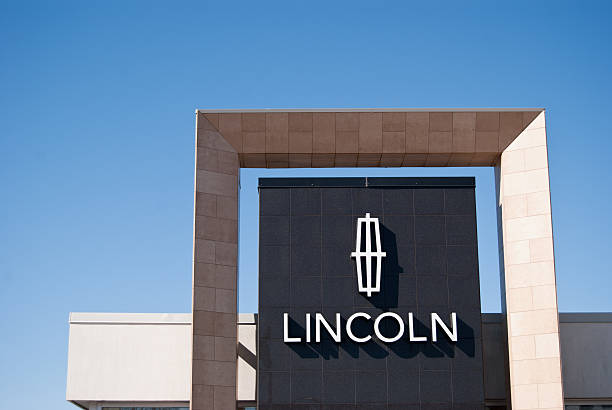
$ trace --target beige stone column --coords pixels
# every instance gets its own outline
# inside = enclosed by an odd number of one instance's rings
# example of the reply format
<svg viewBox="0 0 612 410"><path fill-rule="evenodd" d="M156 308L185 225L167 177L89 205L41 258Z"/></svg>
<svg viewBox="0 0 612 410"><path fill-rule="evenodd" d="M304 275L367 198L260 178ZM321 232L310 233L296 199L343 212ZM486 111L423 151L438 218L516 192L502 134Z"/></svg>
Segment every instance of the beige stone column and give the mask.
<svg viewBox="0 0 612 410"><path fill-rule="evenodd" d="M544 111L503 151L497 169L498 211L503 245L502 254L502 281L507 319L508 347L510 378L511 404L513 410L534 409L563 409L563 398L554 258L547 151Z"/></svg>
<svg viewBox="0 0 612 410"><path fill-rule="evenodd" d="M197 118L196 153L194 249L193 272L193 314L192 385L191 406L192 410L235 410L236 402L237 324L237 255L238 231L238 191L239 161L237 152L208 119L198 113Z"/></svg>

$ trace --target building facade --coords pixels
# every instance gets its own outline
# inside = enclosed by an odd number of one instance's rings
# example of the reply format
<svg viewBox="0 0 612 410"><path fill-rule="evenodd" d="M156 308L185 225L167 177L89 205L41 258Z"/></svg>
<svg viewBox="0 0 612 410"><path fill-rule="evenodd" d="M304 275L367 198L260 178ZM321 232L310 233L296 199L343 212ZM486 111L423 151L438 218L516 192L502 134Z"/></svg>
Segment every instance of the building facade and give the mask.
<svg viewBox="0 0 612 410"><path fill-rule="evenodd" d="M517 409L561 409L583 400L602 406L612 396L609 379L589 379L608 376L600 367L568 366L564 343L588 357L585 334L564 336L572 342L560 342L560 322L557 308L544 110L507 110L229 110L197 112L194 239L193 312L180 323L135 324L120 328L157 331L169 327L189 332L187 350L168 360L184 375L156 389L155 400L147 400L144 385L164 384L160 379L136 382L130 370L159 363L152 353L122 371L132 376L102 392L94 392L108 368L88 371L93 350L73 336L73 332L115 329L112 321L99 323L71 323L68 387L67 398L78 404L111 407L146 407L147 403L196 409L235 409L237 405L258 405L259 409L428 408L481 408L486 405ZM492 166L496 172L499 244L503 314L480 315L477 261L473 252L476 235L472 186L453 187L450 179L437 186L416 186L405 180L401 188L383 180L364 185L302 186L272 182L261 188L260 293L259 321L237 326L238 179L240 167L353 167ZM610 329L597 314L567 328L604 336ZM351 202L351 213L325 213L322 190L340 197L351 191L350 200L336 200L336 211ZM283 212L277 209L283 201L265 201L267 196L295 195L300 198ZM265 264L279 260L285 250L289 254L288 270L266 271ZM242 328L257 335L258 348L240 341ZM378 210L369 193L376 191L389 207ZM473 259L471 274L448 271ZM355 234L352 252L346 253L348 230ZM363 228L363 248L357 235L359 222L375 228ZM320 223L319 238L312 222L327 218L331 225ZM313 211L312 195L317 190L321 206ZM180 397L182 378L188 377L186 396ZM409 195L414 202L410 212L403 208ZM317 248L322 266L312 266ZM122 364L141 356L126 354ZM434 212L441 191L443 207ZM599 387L588 392L582 387L591 384ZM118 343L124 335L120 332L111 339ZM324 234L322 230L334 225L338 229ZM453 205L453 194L464 198ZM411 235L406 230L411 220L414 225ZM248 373L256 382L244 382ZM602 364L608 357L600 350ZM456 263L447 264L452 253ZM146 377L156 377L150 368Z"/></svg>
<svg viewBox="0 0 612 410"><path fill-rule="evenodd" d="M189 368L191 360L191 314L138 314L72 313L70 319L70 334L67 391L67 399L79 407L90 410L189 408L190 398ZM612 408L612 350L609 345L612 338L612 313L560 313L561 356L563 364L564 401L567 410L600 410ZM487 409L498 410L506 408L508 376L504 354L506 349L503 314L482 314L483 373L484 377L484 402ZM238 331L237 392L235 409L257 408L257 314L239 314L237 324Z"/></svg>

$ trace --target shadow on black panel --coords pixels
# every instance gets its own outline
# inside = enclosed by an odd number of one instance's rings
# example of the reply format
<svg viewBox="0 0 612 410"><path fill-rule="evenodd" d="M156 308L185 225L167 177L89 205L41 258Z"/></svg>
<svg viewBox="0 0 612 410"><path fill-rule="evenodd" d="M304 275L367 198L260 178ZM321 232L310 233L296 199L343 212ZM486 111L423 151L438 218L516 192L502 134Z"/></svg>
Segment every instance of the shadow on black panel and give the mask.
<svg viewBox="0 0 612 410"><path fill-rule="evenodd" d="M320 357L318 353L311 348L308 343L296 342L288 343L287 344L294 352L304 359L316 359ZM292 318L290 317L288 321L288 327L290 335L299 337L304 341L305 340L306 330Z"/></svg>
<svg viewBox="0 0 612 410"><path fill-rule="evenodd" d="M405 270L399 265L398 258L398 252L396 235L384 225L381 225L381 230L382 240L385 248L386 256L383 260L382 269L382 279L384 286L381 293L384 295L384 305L379 307L386 309L397 307L399 298L399 275Z"/></svg>
<svg viewBox="0 0 612 410"><path fill-rule="evenodd" d="M339 357L338 352L338 344L332 339L322 338L320 343L314 343L312 342L307 345L325 360L336 359Z"/></svg>
<svg viewBox="0 0 612 410"><path fill-rule="evenodd" d="M474 329L458 317L457 316L457 321L458 333L460 336L456 346L469 357L474 357L476 349L475 342L475 336Z"/></svg>

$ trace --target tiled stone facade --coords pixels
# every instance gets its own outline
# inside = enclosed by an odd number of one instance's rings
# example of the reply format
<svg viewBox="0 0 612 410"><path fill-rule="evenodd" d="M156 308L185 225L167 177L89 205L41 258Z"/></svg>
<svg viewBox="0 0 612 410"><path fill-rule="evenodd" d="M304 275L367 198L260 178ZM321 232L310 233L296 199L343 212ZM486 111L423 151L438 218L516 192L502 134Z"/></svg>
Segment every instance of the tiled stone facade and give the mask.
<svg viewBox="0 0 612 410"><path fill-rule="evenodd" d="M514 409L563 409L558 317L555 276L552 226L544 113L541 113L501 154L501 162L497 169L498 183L498 209L503 236L503 285L505 289L508 343L509 348L510 390Z"/></svg>
<svg viewBox="0 0 612 410"><path fill-rule="evenodd" d="M418 166L491 166L495 164L500 154L535 117L540 111L453 111L434 112L418 111L396 112L391 111L335 112L285 112L269 111L265 112L244 112L198 113L200 118L205 117L225 138L239 154L241 167L283 168L292 167Z"/></svg>
<svg viewBox="0 0 612 410"><path fill-rule="evenodd" d="M193 298L192 405L192 409L235 409L236 394L237 290L238 196L239 161L237 152L205 118L198 118L197 126L195 208L193 281Z"/></svg>
<svg viewBox="0 0 612 410"><path fill-rule="evenodd" d="M296 110L292 111L197 112L197 136L193 290L194 323L193 328L192 409L235 409L236 351L236 329L238 178L239 167L285 168L289 167L420 166L496 166L498 179L501 250L508 333L512 408L517 409L562 409L562 396L557 311L544 114L543 110L333 110Z"/></svg>

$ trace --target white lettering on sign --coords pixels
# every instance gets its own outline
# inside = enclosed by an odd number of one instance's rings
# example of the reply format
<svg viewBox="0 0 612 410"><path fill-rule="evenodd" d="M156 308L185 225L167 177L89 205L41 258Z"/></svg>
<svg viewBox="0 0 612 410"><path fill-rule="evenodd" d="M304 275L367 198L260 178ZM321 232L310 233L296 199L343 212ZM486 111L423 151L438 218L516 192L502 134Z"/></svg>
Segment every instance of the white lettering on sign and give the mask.
<svg viewBox="0 0 612 410"><path fill-rule="evenodd" d="M381 341L387 343L392 343L397 341L404 337L406 325L401 316L393 312L384 312L375 318L373 326L374 334ZM335 321L334 325L330 324L321 313L315 313L314 317L315 323L315 343L321 343L321 329L324 328L327 333L335 342L340 343L342 340L342 330L340 313L335 313ZM450 313L450 325L447 325L437 313L430 313L431 325L431 340L438 343L438 328L441 328L443 332L450 341L457 342L458 338L456 312ZM372 339L372 335L368 334L361 337L354 334L353 322L358 319L360 320L371 321L372 317L368 314L364 312L356 312L350 316L347 320L344 330L349 339L357 343L366 343ZM284 312L284 342L289 343L312 342L311 331L311 314L307 313L305 319L305 336L304 340L299 336L289 336L289 314ZM408 315L408 335L407 339L411 342L427 342L428 336L415 336L415 322L412 311ZM381 330L381 322L386 319L395 321L398 326L397 334L389 335L384 335Z"/></svg>
<svg viewBox="0 0 612 410"><path fill-rule="evenodd" d="M367 320L371 320L371 316L366 313L361 312L357 312L350 316L347 321L346 328L346 332L350 339L358 343L365 343L371 339L371 335L368 335L362 338L356 337L352 331L352 324L354 320L359 317L363 317Z"/></svg>
<svg viewBox="0 0 612 410"><path fill-rule="evenodd" d="M289 314L284 312L283 316L283 320L284 324L283 323L284 333L284 342L287 343L301 342L301 338L299 337L289 337L289 328L288 324L289 320ZM309 315L308 313L307 316Z"/></svg>
<svg viewBox="0 0 612 410"><path fill-rule="evenodd" d="M390 343L394 342L398 340L403 336L404 330L404 323L401 317L397 314L393 312L385 312L377 317L374 323L374 331L378 339L384 342ZM379 328L381 320L386 317L391 317L397 321L399 328L397 335L393 337L388 338L382 335Z"/></svg>
<svg viewBox="0 0 612 410"><path fill-rule="evenodd" d="M432 339L435 343L437 340L437 325L440 325L451 341L457 342L457 335L456 314L454 311L451 315L452 326L452 330L447 327L437 313L431 313L431 319Z"/></svg>
<svg viewBox="0 0 612 410"><path fill-rule="evenodd" d="M332 337L334 341L339 342L341 341L340 313L336 313L336 328L334 331L329 324L325 319L321 313L315 313L316 333L316 341L318 344L321 340L321 323Z"/></svg>

